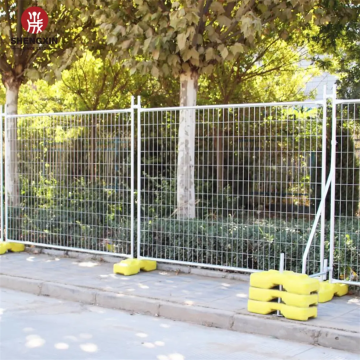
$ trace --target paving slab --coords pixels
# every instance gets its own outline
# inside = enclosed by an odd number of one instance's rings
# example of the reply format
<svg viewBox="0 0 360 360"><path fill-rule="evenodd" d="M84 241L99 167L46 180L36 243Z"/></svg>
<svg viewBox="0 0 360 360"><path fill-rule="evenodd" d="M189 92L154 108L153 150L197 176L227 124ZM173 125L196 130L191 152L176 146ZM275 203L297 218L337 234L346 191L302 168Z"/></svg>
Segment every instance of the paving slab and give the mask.
<svg viewBox="0 0 360 360"><path fill-rule="evenodd" d="M224 328L242 332L253 333L308 343L312 345L321 345L354 352L360 351L360 298L353 296L344 296L318 306L318 317L305 322L294 321L272 315L263 316L249 313L247 309L248 290L249 286L248 282L230 279L215 278L166 271L142 272L136 275L128 277L112 274L112 264L91 260L85 260L39 254L19 253L8 253L0 257L0 286L16 290L94 305L159 316L181 321L188 321L203 325Z"/></svg>

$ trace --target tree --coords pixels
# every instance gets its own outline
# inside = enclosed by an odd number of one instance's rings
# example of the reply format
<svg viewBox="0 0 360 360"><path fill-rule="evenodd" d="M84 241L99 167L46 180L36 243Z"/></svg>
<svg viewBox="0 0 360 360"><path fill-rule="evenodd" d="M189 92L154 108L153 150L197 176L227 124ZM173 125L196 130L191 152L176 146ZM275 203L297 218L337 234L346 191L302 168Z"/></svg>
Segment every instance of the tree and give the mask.
<svg viewBox="0 0 360 360"><path fill-rule="evenodd" d="M307 82L317 73L316 69L304 69L300 67L299 62L307 57L307 47L300 48L293 44L287 44L284 40L276 38L265 41L254 50L240 56L233 61L217 65L211 74L202 76L200 80L199 101L202 105L207 103L214 104L259 103L286 101L300 101L305 99L304 89ZM222 124L220 127L214 123L213 140L215 146L217 169L217 192L221 193L223 189L224 167L224 134L230 135L234 133L233 124ZM224 109L223 119L227 118L226 109Z"/></svg>
<svg viewBox="0 0 360 360"><path fill-rule="evenodd" d="M160 0L136 0L130 3L117 0L109 2L107 7L93 14L102 22L108 22L102 26L106 34L108 43L117 45L123 57L129 57L128 64L132 72L138 70L144 73L150 72L155 76L180 76L180 106L195 106L198 88L198 79L201 74L210 74L216 64L234 60L262 42L265 36L280 36L285 39L292 32L301 32L301 25L312 21L313 16L322 15L322 9L314 8L315 0L284 1L270 1L258 2L254 0L237 1L231 0L216 1L212 0L184 0L180 1ZM195 147L195 109L184 109L180 113L177 184L177 213L179 218L195 218L194 167ZM320 21L328 21L323 16Z"/></svg>
<svg viewBox="0 0 360 360"><path fill-rule="evenodd" d="M308 58L307 43L300 48L297 44L284 42L284 40L275 38L265 41L254 50L240 56L236 60L217 65L211 74L203 76L199 83L199 104L224 104L290 101L303 101L307 96L303 93L307 82L313 77L319 74L319 70L315 68L301 68L300 61Z"/></svg>
<svg viewBox="0 0 360 360"><path fill-rule="evenodd" d="M49 19L48 27L40 34L26 34L22 27L21 18L24 10L29 6L33 5L32 1L26 0L3 0L0 5L0 72L3 83L6 89L6 111L8 115L17 114L19 89L28 79L37 79L43 75L49 82L52 77L59 77L62 71L75 59L75 54L80 50L80 44L85 45L94 42L98 34L94 28L94 23L89 15L94 9L94 2L85 0L65 1L65 5L55 0L38 0L36 5L41 7L47 12ZM10 117L7 122L6 143L7 165L5 174L10 204L19 205L19 194L17 168L17 117ZM51 45L46 45L42 39L55 39ZM30 46L26 43L36 42L40 38L40 44L36 43ZM18 44L17 39L22 43Z"/></svg>
<svg viewBox="0 0 360 360"><path fill-rule="evenodd" d="M337 0L329 2L325 0L320 3L331 18L330 23L318 27L318 32L311 39L313 45L314 59L318 66L338 76L338 95L345 99L358 99L360 95L360 52L359 48L360 36L359 30L360 16L360 4L356 1L345 1ZM336 169L336 184L335 191L336 195L335 210L336 215L358 216L360 209L360 160L355 147L355 141L360 139L360 122L356 115L357 107L345 104L338 110L338 118L336 124L337 142ZM326 167L328 176L330 169L331 155L331 121L328 119L327 150L328 154ZM330 193L326 199L326 217L330 220ZM349 122L348 119L355 119Z"/></svg>

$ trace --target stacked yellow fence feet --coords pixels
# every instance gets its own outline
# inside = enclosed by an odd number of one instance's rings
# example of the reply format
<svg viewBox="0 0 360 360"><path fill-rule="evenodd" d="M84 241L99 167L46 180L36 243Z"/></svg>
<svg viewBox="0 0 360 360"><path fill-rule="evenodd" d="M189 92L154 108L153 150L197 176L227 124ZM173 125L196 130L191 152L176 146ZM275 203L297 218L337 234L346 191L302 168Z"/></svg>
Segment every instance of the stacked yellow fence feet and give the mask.
<svg viewBox="0 0 360 360"><path fill-rule="evenodd" d="M278 311L286 318L296 320L306 321L310 318L317 318L318 293L320 284L319 280L310 278L307 275L299 274L289 271L280 272L275 270L268 271L252 274L250 278L250 285L248 305L248 311L259 314L269 314Z"/></svg>

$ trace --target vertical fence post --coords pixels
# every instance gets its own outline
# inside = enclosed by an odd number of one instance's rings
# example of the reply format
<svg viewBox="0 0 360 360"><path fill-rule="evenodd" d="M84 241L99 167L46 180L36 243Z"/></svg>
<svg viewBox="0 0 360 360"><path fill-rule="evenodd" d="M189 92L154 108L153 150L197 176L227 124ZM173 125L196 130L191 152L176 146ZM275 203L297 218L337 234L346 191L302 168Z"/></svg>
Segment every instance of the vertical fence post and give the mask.
<svg viewBox="0 0 360 360"><path fill-rule="evenodd" d="M4 108L4 113L5 133L5 153L4 151L5 159L5 170L6 172L8 160L7 151L8 150L9 152L9 145L8 143L9 141L7 133L8 129L7 114L6 104ZM5 185L4 189L5 193L5 222L6 236L4 235L3 239L8 241L8 233L9 229L8 224L8 194L7 187L6 174L5 177Z"/></svg>
<svg viewBox="0 0 360 360"><path fill-rule="evenodd" d="M134 145L135 131L134 133L135 126L134 121L135 123L134 112L135 107L134 102L134 96L131 96L131 120L130 118L131 124L131 155L130 153L131 161L130 169L131 195L131 201L130 199L131 205L131 227L130 231L131 241L131 248L130 252L131 258L134 258L134 228L135 224L134 217L134 165L135 167L134 160Z"/></svg>
<svg viewBox="0 0 360 360"><path fill-rule="evenodd" d="M138 96L137 101L137 150L138 154L137 159L137 258L141 257L140 251L141 249L141 159L141 138L142 134L141 127L141 98L142 97Z"/></svg>
<svg viewBox="0 0 360 360"><path fill-rule="evenodd" d="M286 254L282 253L280 255L280 261L279 272L282 273L283 273L285 264L285 255ZM280 292L281 291L283 290L283 286L281 284L279 287ZM279 310L277 310L277 316L281 316L281 314ZM278 303L281 303L281 299L279 296L278 301Z"/></svg>
<svg viewBox="0 0 360 360"><path fill-rule="evenodd" d="M325 259L324 262L324 271L325 273L321 276L321 280L324 281L326 281L328 268L328 259Z"/></svg>
<svg viewBox="0 0 360 360"><path fill-rule="evenodd" d="M323 102L323 108L322 131L322 158L321 181L321 199L324 199L321 210L321 228L320 251L320 273L324 273L324 258L325 236L325 200L326 194L325 190L326 178L326 151L327 147L326 146L327 124L327 102L326 85L324 85ZM323 276L319 277L322 281Z"/></svg>
<svg viewBox="0 0 360 360"><path fill-rule="evenodd" d="M3 108L4 107L0 106L0 132L1 136L0 141L0 151L2 163L1 161L0 175L1 189L0 188L1 204L1 241L4 241L4 207L3 188L4 184L3 179L3 165L4 167L3 160L4 155L3 148Z"/></svg>
<svg viewBox="0 0 360 360"><path fill-rule="evenodd" d="M334 258L335 224L335 199L336 165L336 105L336 84L333 88L332 105L332 127L331 150L331 172L330 170L331 176L331 205L330 228L330 245L329 268L329 281L331 284L333 277L333 266Z"/></svg>

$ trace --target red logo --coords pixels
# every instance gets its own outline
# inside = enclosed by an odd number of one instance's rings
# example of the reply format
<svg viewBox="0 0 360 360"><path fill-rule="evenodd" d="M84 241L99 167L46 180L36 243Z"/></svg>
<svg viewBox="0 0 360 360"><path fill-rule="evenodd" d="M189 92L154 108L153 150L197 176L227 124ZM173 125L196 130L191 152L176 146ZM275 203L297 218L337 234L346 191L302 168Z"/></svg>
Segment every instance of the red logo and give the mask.
<svg viewBox="0 0 360 360"><path fill-rule="evenodd" d="M47 14L42 8L38 7L30 7L24 11L21 18L22 27L29 33L36 34L41 32L44 31L48 24L48 16Z"/></svg>

